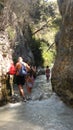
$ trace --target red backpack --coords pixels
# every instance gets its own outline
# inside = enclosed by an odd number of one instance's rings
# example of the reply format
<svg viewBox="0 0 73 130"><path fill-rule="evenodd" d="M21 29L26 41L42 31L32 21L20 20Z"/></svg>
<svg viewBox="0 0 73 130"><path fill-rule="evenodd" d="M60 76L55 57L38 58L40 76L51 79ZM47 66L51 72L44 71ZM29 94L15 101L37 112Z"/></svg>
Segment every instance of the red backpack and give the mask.
<svg viewBox="0 0 73 130"><path fill-rule="evenodd" d="M11 75L14 75L16 73L16 69L14 65L15 64L11 64L9 71L10 76Z"/></svg>

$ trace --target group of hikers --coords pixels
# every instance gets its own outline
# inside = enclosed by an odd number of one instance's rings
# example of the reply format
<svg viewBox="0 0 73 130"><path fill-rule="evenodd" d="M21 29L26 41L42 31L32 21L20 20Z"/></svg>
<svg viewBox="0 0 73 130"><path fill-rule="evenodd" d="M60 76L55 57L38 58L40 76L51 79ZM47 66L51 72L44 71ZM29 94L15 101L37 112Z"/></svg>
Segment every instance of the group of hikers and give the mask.
<svg viewBox="0 0 73 130"><path fill-rule="evenodd" d="M7 72L9 80L10 87L11 93L11 95L14 95L14 86L13 88L14 76L15 78L15 84L17 84L21 98L22 98L22 101L26 101L27 99L26 95L24 91L24 87L23 87L25 84L27 91L27 92L29 96L30 99L31 95L31 94L34 83L34 81L36 77L36 66L32 66L25 62L24 62L22 57L19 57L17 62L14 66L14 64L13 60L9 68L9 71ZM46 78L47 83L49 80L50 75L50 71L49 66L46 66L45 72Z"/></svg>
<svg viewBox="0 0 73 130"><path fill-rule="evenodd" d="M36 79L36 67L34 66L29 65L28 63L24 62L22 57L19 57L17 63L14 65L13 61L9 69L8 74L9 77L12 81L10 81L10 86L11 88L12 86L11 91L13 91L13 82L12 84L14 77L15 75L15 81L18 86L20 94L20 96L21 96L23 101L26 101L26 98L25 93L23 87L25 85L26 85L27 91L30 96L34 82L35 77Z"/></svg>

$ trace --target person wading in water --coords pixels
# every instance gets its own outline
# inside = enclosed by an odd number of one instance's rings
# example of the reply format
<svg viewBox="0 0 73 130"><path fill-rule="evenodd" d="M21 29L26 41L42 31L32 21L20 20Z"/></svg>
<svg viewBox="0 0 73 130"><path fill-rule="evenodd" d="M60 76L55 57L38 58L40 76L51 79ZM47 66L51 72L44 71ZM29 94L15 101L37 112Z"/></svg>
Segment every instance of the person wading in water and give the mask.
<svg viewBox="0 0 73 130"><path fill-rule="evenodd" d="M30 66L26 62L23 62L23 58L21 57L18 58L18 62L16 63L16 83L18 85L19 91L20 92L20 95L22 97L23 101L26 101L26 97L25 97L25 94L23 89L23 86L25 84L25 77L27 75L27 70L30 70ZM23 74L22 74L22 71L23 71ZM22 70L22 69L24 69Z"/></svg>
<svg viewBox="0 0 73 130"><path fill-rule="evenodd" d="M47 83L49 80L50 74L50 70L49 66L46 66L46 68L45 72Z"/></svg>

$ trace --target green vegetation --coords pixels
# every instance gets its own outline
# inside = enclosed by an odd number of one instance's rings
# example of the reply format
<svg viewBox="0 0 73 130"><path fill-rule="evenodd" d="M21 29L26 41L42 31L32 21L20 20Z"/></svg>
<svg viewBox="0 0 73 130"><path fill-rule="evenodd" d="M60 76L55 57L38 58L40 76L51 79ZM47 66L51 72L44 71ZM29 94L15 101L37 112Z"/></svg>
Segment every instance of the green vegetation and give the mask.
<svg viewBox="0 0 73 130"><path fill-rule="evenodd" d="M61 16L59 14L58 10L58 6L56 2L54 3L44 2L46 1L40 0L39 5L39 10L36 5L35 11L33 8L34 12L35 13L32 16L32 20L33 18L34 24L32 26L32 32L34 36L34 44L31 45L32 49L33 50L34 47L34 51L31 52L33 52L36 64L39 65L45 66L47 65L51 65L51 63L53 63L55 58L56 52L55 45L54 41L55 43L55 36L59 29L61 22ZM37 46L39 50L41 54L41 55L37 52ZM36 18L34 18L34 16L35 14ZM37 17L37 13L39 16ZM50 45L51 47L49 50ZM36 58L39 57L38 59ZM38 45L39 43L39 47Z"/></svg>
<svg viewBox="0 0 73 130"><path fill-rule="evenodd" d="M41 44L40 40L35 40L37 39L33 38L32 41L30 48L31 46L31 50L34 56L36 66L42 66L44 62L44 60L42 56L42 51Z"/></svg>
<svg viewBox="0 0 73 130"><path fill-rule="evenodd" d="M43 0L35 0L37 1L31 0L33 1L27 0L28 1L24 0L20 1L21 0L15 0L12 4L12 10L13 8L17 17L18 22L20 23L19 25L22 30L24 37L29 44L33 53L35 61L35 64L38 66L46 66L48 63L49 65L54 61L56 53L55 46L55 36L59 29L59 27L61 23L61 17L59 13L58 8L57 2L50 2ZM15 36L15 30L11 27L13 26L9 26L7 29L8 35L10 40L13 41L13 40ZM49 50L50 45L51 47Z"/></svg>

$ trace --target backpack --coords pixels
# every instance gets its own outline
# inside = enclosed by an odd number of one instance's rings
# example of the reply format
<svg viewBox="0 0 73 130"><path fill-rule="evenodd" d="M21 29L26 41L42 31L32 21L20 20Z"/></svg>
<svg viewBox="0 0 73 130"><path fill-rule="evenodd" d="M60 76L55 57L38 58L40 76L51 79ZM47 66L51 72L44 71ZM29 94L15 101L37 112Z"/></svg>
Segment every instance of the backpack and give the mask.
<svg viewBox="0 0 73 130"><path fill-rule="evenodd" d="M16 69L14 65L15 64L11 64L10 68L9 69L9 73L10 75L14 75L16 73Z"/></svg>
<svg viewBox="0 0 73 130"><path fill-rule="evenodd" d="M26 68L22 63L22 67L18 70L20 76L25 76L27 73Z"/></svg>

